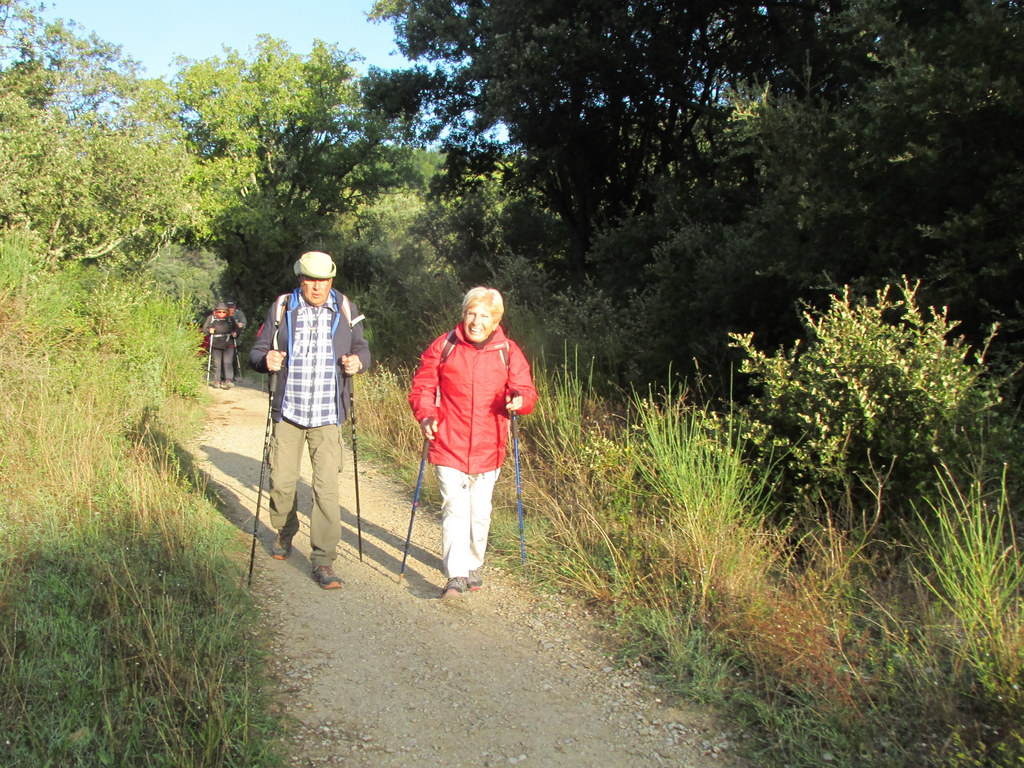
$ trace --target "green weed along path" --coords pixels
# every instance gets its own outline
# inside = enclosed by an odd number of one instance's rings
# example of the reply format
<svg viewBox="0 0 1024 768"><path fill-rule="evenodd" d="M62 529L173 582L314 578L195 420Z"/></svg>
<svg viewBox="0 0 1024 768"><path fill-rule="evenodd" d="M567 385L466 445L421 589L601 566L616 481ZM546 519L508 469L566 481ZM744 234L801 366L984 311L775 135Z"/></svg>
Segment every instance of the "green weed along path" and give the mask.
<svg viewBox="0 0 1024 768"><path fill-rule="evenodd" d="M274 635L272 669L280 712L292 723L281 734L288 764L307 767L442 768L510 765L607 768L657 766L740 766L732 750L737 736L707 713L668 704L668 698L645 682L641 670L615 668L584 609L558 597L536 596L508 574L488 568L485 590L454 601L440 601L439 522L435 514L417 513L404 582L398 579L413 490L398 486L360 458L360 500L363 536L363 562L358 559L352 465L348 454L342 476L343 536L335 569L346 582L342 590L321 591L311 580L308 553L309 465L306 459L299 497L301 528L288 561L272 560L265 493L252 587ZM230 520L239 528L239 556L248 557L258 486L268 400L255 376L250 385L212 392L215 401L195 451Z"/></svg>

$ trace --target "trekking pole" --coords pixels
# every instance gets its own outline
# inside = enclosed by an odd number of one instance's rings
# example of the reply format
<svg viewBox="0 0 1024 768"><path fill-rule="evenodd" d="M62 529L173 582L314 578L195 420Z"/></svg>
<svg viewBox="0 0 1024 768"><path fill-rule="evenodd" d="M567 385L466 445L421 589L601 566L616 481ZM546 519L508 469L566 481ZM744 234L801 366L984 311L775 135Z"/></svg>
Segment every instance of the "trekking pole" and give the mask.
<svg viewBox="0 0 1024 768"><path fill-rule="evenodd" d="M206 382L208 386L210 382L211 369L212 361L213 341L212 334L207 334L208 350L208 358L207 373Z"/></svg>
<svg viewBox="0 0 1024 768"><path fill-rule="evenodd" d="M354 402L355 376L350 374L350 387L349 414L351 426L351 433L354 475L354 485L356 504L358 552L360 562L363 562L362 543L361 518L359 484L356 421ZM357 324L365 319L365 315L361 314L355 318L349 320L350 331Z"/></svg>
<svg viewBox="0 0 1024 768"><path fill-rule="evenodd" d="M356 415L354 405L354 375L350 379L350 388L349 415L351 427L352 455L353 459L357 525L357 533L359 560L363 562L359 484L357 443L356 420Z"/></svg>
<svg viewBox="0 0 1024 768"><path fill-rule="evenodd" d="M251 547L247 586L251 587L251 583L258 535L259 520L263 491L266 467L269 462L269 449L272 432L272 420L273 404L277 382L277 371L268 371L268 408L260 476L257 505L254 519L252 543ZM275 322L272 339L272 349L278 351L278 334L284 310L283 300L279 299L277 305Z"/></svg>
<svg viewBox="0 0 1024 768"><path fill-rule="evenodd" d="M511 414L514 454L515 458L515 479L517 499L518 521L520 536L520 545L521 561L524 565L526 561L525 542L524 519L521 488L520 461L518 427L518 415L516 411L512 411Z"/></svg>
<svg viewBox="0 0 1024 768"><path fill-rule="evenodd" d="M425 467L429 450L430 440L424 439L421 458L421 462L413 500L410 518L401 567L399 575L399 580L403 580L410 543L415 515L418 504Z"/></svg>
<svg viewBox="0 0 1024 768"><path fill-rule="evenodd" d="M270 372L268 376L269 392L267 416L259 485L257 506L255 513L247 583L247 587L251 585L258 534L258 530L264 483L266 468L268 463L270 440L272 432L272 413L273 403L276 386L276 372Z"/></svg>

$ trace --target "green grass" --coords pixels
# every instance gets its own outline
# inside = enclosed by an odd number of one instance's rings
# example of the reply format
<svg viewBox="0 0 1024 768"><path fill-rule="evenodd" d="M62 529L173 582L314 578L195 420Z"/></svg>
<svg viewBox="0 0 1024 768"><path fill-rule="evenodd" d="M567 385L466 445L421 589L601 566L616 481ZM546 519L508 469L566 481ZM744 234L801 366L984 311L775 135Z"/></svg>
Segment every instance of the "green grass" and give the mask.
<svg viewBox="0 0 1024 768"><path fill-rule="evenodd" d="M200 423L202 370L194 336L180 308L92 271L73 271L54 275L4 276L0 288L0 340L7 362L0 376L0 482L0 527L6 543L0 556L0 689L0 765L10 768L49 766L280 766L273 747L277 725L268 713L259 617L242 584L240 567L228 557L239 549L233 528L211 504L182 447Z"/></svg>
<svg viewBox="0 0 1024 768"><path fill-rule="evenodd" d="M259 677L252 665L259 659L258 637L248 629L258 623L251 604L239 592L233 568L216 560L215 547L200 552L179 542L172 553L164 536L142 530L130 534L131 522L112 516L106 525L96 527L92 533L52 548L45 546L5 568L21 572L10 575L4 608L3 677L7 697L0 711L5 722L4 765L142 765L193 766L258 765L265 748L255 714L262 710Z"/></svg>
<svg viewBox="0 0 1024 768"><path fill-rule="evenodd" d="M967 490L961 490L948 470L939 479L941 494L939 502L930 505L934 524L930 525L922 518L923 558L918 574L920 582L932 592L949 621L938 630L945 637L955 668L973 677L972 683L991 696L1016 709L1024 716L1024 699L1019 688L1024 681L1024 608L1021 598L1024 581L1024 567L1009 507L1005 478L994 494L988 494L981 482L972 482Z"/></svg>

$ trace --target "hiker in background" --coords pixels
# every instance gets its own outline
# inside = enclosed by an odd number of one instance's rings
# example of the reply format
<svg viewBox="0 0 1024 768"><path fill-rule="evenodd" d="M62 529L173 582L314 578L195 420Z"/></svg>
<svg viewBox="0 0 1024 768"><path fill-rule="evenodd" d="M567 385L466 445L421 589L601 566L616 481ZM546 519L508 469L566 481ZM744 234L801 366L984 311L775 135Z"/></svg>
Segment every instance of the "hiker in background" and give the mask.
<svg viewBox="0 0 1024 768"><path fill-rule="evenodd" d="M229 300L225 302L228 308L228 315L234 319L240 331L245 327L246 321L246 317L243 311L239 308L234 300Z"/></svg>
<svg viewBox="0 0 1024 768"><path fill-rule="evenodd" d="M286 559L291 552L293 539L299 527L296 497L303 447L307 445L312 465L313 507L310 514L311 561L314 581L325 590L343 586L333 569L341 528L338 476L343 462L340 425L347 419L352 386L351 377L369 367L372 357L363 335L356 306L332 287L337 269L329 254L308 251L293 265L300 287L273 302L248 358L251 369L264 373L275 372L278 376L271 406L273 433L270 451L270 518L277 531L271 554L276 559Z"/></svg>
<svg viewBox="0 0 1024 768"><path fill-rule="evenodd" d="M238 352L238 340L246 326L246 318L244 312L239 308L234 300L226 300L226 304L228 308L228 317L232 319L235 323L237 334L232 343L234 373L234 377L233 381L238 382L242 380L241 371L241 361Z"/></svg>
<svg viewBox="0 0 1024 768"><path fill-rule="evenodd" d="M509 412L529 414L538 400L528 362L518 345L506 337L500 323L504 310L502 295L493 288L473 287L462 301L462 321L454 330L435 339L422 354L420 365L412 380L409 402L424 438L430 442L428 460L436 467L442 498L442 559L446 583L441 596L454 597L483 587L481 574L491 519L493 489L505 457L509 431Z"/></svg>
<svg viewBox="0 0 1024 768"><path fill-rule="evenodd" d="M233 386L234 372L233 374L234 340L237 335L234 321L230 318L227 303L221 302L215 306L214 312L205 319L203 326L203 334L209 337L210 346L211 364L210 385L228 389Z"/></svg>

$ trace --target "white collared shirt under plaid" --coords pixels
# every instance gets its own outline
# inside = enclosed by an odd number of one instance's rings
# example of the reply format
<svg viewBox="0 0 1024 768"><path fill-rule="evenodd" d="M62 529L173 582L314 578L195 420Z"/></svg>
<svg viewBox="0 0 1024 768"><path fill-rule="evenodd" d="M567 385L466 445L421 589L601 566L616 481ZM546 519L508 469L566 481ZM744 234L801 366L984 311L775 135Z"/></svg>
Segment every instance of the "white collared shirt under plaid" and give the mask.
<svg viewBox="0 0 1024 768"><path fill-rule="evenodd" d="M298 306L293 314L294 330L288 365L288 374L282 410L283 417L294 424L309 428L339 423L337 404L337 376L331 332L334 316L338 310L333 298L328 305L314 307L307 303L300 293Z"/></svg>

